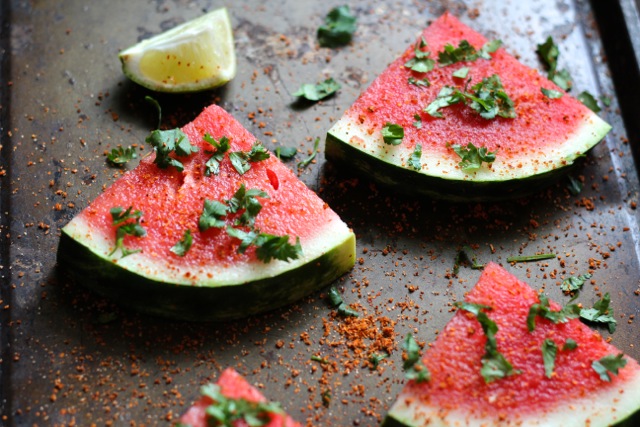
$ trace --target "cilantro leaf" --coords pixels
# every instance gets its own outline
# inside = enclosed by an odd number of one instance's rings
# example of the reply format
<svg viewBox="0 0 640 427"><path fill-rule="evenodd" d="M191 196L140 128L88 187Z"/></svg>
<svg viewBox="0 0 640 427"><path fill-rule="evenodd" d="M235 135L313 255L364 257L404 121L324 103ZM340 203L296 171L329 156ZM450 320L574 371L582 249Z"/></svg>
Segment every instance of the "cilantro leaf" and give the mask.
<svg viewBox="0 0 640 427"><path fill-rule="evenodd" d="M569 304L565 306L559 311L551 311L549 300L545 294L540 294L539 297L540 302L531 304L527 318L527 325L529 332L532 332L535 328L536 317L541 317L551 321L555 324L568 322L570 319L574 319L580 317L580 307L576 304Z"/></svg>
<svg viewBox="0 0 640 427"><path fill-rule="evenodd" d="M480 58L489 60L491 58L490 53L494 53L503 43L499 40L493 40L484 44L478 52L467 40L461 40L457 48L450 44L445 45L444 50L438 53L438 63L442 66L446 66L465 61L474 61Z"/></svg>
<svg viewBox="0 0 640 427"><path fill-rule="evenodd" d="M156 156L154 161L160 168L164 169L170 166L174 167L179 171L183 171L184 167L182 163L169 155L173 153L179 156L186 156L198 151L198 147L191 145L187 136L179 128L175 129L162 131L160 130L155 130L146 138L146 142L152 145Z"/></svg>
<svg viewBox="0 0 640 427"><path fill-rule="evenodd" d="M211 174L218 175L220 171L219 163L222 161L225 152L227 152L230 148L230 140L225 136L221 137L220 140L215 140L209 133L205 133L203 139L211 145L215 149L211 157L205 164L205 176L210 176Z"/></svg>
<svg viewBox="0 0 640 427"><path fill-rule="evenodd" d="M329 289L328 298L330 303L332 307L336 308L339 314L343 316L349 316L358 317L359 313L348 306L343 300L340 294L335 286L333 286Z"/></svg>
<svg viewBox="0 0 640 427"><path fill-rule="evenodd" d="M244 210L240 217L236 221L236 225L244 225L253 226L255 222L256 217L262 208L262 206L256 197L269 198L269 195L265 192L259 189L251 189L247 190L244 184L242 184L234 194L231 199L227 200L227 209L229 213L235 213Z"/></svg>
<svg viewBox="0 0 640 427"><path fill-rule="evenodd" d="M298 258L302 255L302 250L299 237L296 237L296 243L293 245L289 243L289 235L278 236L264 233L260 233L254 243L257 247L256 252L257 258L266 263L273 259L285 261L294 260Z"/></svg>
<svg viewBox="0 0 640 427"><path fill-rule="evenodd" d="M439 112L440 109L446 107L462 102L464 102L464 95L458 90L452 87L448 86L444 86L439 92L434 101L431 102L423 111L434 117L438 118L442 118L443 116L441 112Z"/></svg>
<svg viewBox="0 0 640 427"><path fill-rule="evenodd" d="M344 5L335 8L330 11L325 18L325 24L319 27L317 32L317 36L320 46L333 48L345 45L351 41L353 33L356 31L356 17L352 14L348 5Z"/></svg>
<svg viewBox="0 0 640 427"><path fill-rule="evenodd" d="M258 236L258 232L255 230L246 231L236 228L227 225L226 231L230 236L240 240L241 242L238 249L238 253L245 254L246 249L253 244L256 240Z"/></svg>
<svg viewBox="0 0 640 427"><path fill-rule="evenodd" d="M198 227L200 231L205 231L211 227L220 228L224 227L225 223L224 219L228 213L228 207L224 204L218 201L205 199L203 211L199 219Z"/></svg>
<svg viewBox="0 0 640 427"><path fill-rule="evenodd" d="M244 175L251 167L250 163L262 161L270 157L269 153L260 141L255 141L249 152L241 151L234 151L229 154L229 158L234 168L240 175Z"/></svg>
<svg viewBox="0 0 640 427"><path fill-rule="evenodd" d="M452 76L456 78L466 79L469 73L470 69L469 67L463 67L457 70L452 73Z"/></svg>
<svg viewBox="0 0 640 427"><path fill-rule="evenodd" d="M409 158L408 161L409 166L416 170L421 170L422 164L421 166L422 146L421 144L416 144L415 148L413 152Z"/></svg>
<svg viewBox="0 0 640 427"><path fill-rule="evenodd" d="M220 426L229 426L236 425L236 421L244 421L249 427L258 427L267 425L271 420L270 414L283 414L284 412L279 404L275 402L255 402L240 398L231 398L223 395L219 386L215 384L209 384L201 387L201 394L211 399L212 403L208 405L205 409L207 425Z"/></svg>
<svg viewBox="0 0 640 427"><path fill-rule="evenodd" d="M551 36L549 36L544 43L537 45L537 49L536 51L548 70L548 78L561 88L566 91L570 90L572 85L572 79L568 71L563 69L558 71L557 69L559 53L558 47Z"/></svg>
<svg viewBox="0 0 640 427"><path fill-rule="evenodd" d="M112 164L118 166L124 165L129 161L138 157L135 148L131 147L124 148L120 146L111 150L111 151L107 156L107 161Z"/></svg>
<svg viewBox="0 0 640 427"><path fill-rule="evenodd" d="M491 76L486 78L471 88L475 91L474 95L465 95L471 100L470 107L478 112L480 116L486 119L492 119L498 116L505 118L516 118L516 113L514 107L514 103L504 90L500 78L496 73Z"/></svg>
<svg viewBox="0 0 640 427"><path fill-rule="evenodd" d="M464 245L458 252L455 259L454 263L453 272L457 275L459 271L460 265L466 262L470 263L472 269L483 269L485 265L477 263L477 258L472 248L468 245Z"/></svg>
<svg viewBox="0 0 640 427"><path fill-rule="evenodd" d="M285 161L292 159L297 153L297 149L293 147L288 147L280 146L275 148L274 152L277 158L278 158Z"/></svg>
<svg viewBox="0 0 640 427"><path fill-rule="evenodd" d="M396 146L401 144L404 136L404 129L399 125L387 122L381 130L382 137L385 144L392 145Z"/></svg>
<svg viewBox="0 0 640 427"><path fill-rule="evenodd" d="M463 301L458 301L454 303L454 306L461 310L469 312L476 316L480 313L481 310L492 310L492 307L486 305L474 303Z"/></svg>
<svg viewBox="0 0 640 427"><path fill-rule="evenodd" d="M598 360L592 362L592 368L599 374L600 378L604 381L610 382L611 380L610 372L618 375L619 369L626 367L627 361L622 353L615 356L611 355L605 356Z"/></svg>
<svg viewBox="0 0 640 427"><path fill-rule="evenodd" d="M568 183L567 187L569 191L573 196L578 195L582 191L583 185L581 181L577 179L570 175L568 175L569 185Z"/></svg>
<svg viewBox="0 0 640 427"><path fill-rule="evenodd" d="M403 343L403 348L407 354L403 364L403 369L405 373L405 377L410 380L414 380L418 383L430 381L430 373L428 369L421 359L420 348L410 332L409 334L408 332Z"/></svg>
<svg viewBox="0 0 640 427"><path fill-rule="evenodd" d="M416 44L414 48L414 57L408 60L404 65L405 67L410 69L418 73L425 73L434 69L435 63L434 59L429 58L430 52L422 50L427 46L425 39L422 37Z"/></svg>
<svg viewBox="0 0 640 427"><path fill-rule="evenodd" d="M456 144L451 146L454 151L461 159L461 160L458 164L464 172L474 171L480 168L483 162L490 164L496 160L496 152L489 152L486 147L477 147L472 143L468 143L466 147Z"/></svg>
<svg viewBox="0 0 640 427"><path fill-rule="evenodd" d="M577 97L578 100L588 108L594 112L597 113L601 111L601 109L599 106L597 101L593 95L586 91L582 91Z"/></svg>
<svg viewBox="0 0 640 427"><path fill-rule="evenodd" d="M550 99L558 99L562 97L563 96L563 92L558 91L551 89L547 89L543 87L541 87L541 91L544 95Z"/></svg>
<svg viewBox="0 0 640 427"><path fill-rule="evenodd" d="M368 359L371 364L373 369L376 369L379 365L382 360L383 360L390 356L386 353L372 353L369 357L369 359Z"/></svg>
<svg viewBox="0 0 640 427"><path fill-rule="evenodd" d="M579 313L580 318L595 323L603 323L607 324L610 333L615 333L617 322L614 316L613 308L610 307L610 294L607 292L602 299L596 302L592 308L588 309L583 308Z"/></svg>
<svg viewBox="0 0 640 427"><path fill-rule="evenodd" d="M561 290L565 292L569 292L576 291L582 288L585 282L593 276L589 273L578 276L574 276L564 279L560 286Z"/></svg>
<svg viewBox="0 0 640 427"><path fill-rule="evenodd" d="M297 168L303 169L305 168L315 159L319 145L320 139L321 138L317 137L314 142L314 146L313 149L312 154L305 159L297 163Z"/></svg>
<svg viewBox="0 0 640 427"><path fill-rule="evenodd" d="M131 206L125 210L123 207L112 207L110 210L110 214L112 218L112 224L116 229L116 237L115 248L108 254L110 256L120 249L122 254L121 258L142 251L140 250L129 250L124 245L124 240L125 236L129 235L137 237L143 237L146 235L146 231L140 223L143 213L138 210L132 211L133 207Z"/></svg>
<svg viewBox="0 0 640 427"><path fill-rule="evenodd" d="M546 338L543 342L541 347L544 367L545 371L545 375L547 378L551 378L554 370L556 355L557 357L558 348L554 341Z"/></svg>
<svg viewBox="0 0 640 427"><path fill-rule="evenodd" d="M409 77L408 79L408 83L415 86L420 87L428 87L430 86L430 82L425 78L421 79L417 79L413 77Z"/></svg>
<svg viewBox="0 0 640 427"><path fill-rule="evenodd" d="M328 78L322 82L315 84L305 83L292 95L302 97L310 101L319 101L332 95L341 88L341 85L332 78Z"/></svg>
<svg viewBox="0 0 640 427"><path fill-rule="evenodd" d="M549 75L550 80L554 82L558 86L564 90L569 91L572 87L572 78L567 70L563 69L555 72Z"/></svg>
<svg viewBox="0 0 640 427"><path fill-rule="evenodd" d="M412 125L418 129L421 129L422 127L422 120L420 114L414 114L414 118L415 120Z"/></svg>
<svg viewBox="0 0 640 427"><path fill-rule="evenodd" d="M172 252L181 257L185 256L187 252L188 252L192 245L193 240L190 229L185 229L183 236L170 250Z"/></svg>
<svg viewBox="0 0 640 427"><path fill-rule="evenodd" d="M562 348L563 351L574 350L578 347L578 345L576 341L570 338L567 338Z"/></svg>

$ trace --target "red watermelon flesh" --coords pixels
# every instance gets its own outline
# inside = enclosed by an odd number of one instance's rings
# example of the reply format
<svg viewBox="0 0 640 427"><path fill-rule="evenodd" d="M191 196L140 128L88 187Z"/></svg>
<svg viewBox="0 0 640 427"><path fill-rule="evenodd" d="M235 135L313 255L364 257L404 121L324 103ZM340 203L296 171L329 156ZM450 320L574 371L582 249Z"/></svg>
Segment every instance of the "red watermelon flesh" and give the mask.
<svg viewBox="0 0 640 427"><path fill-rule="evenodd" d="M541 88L563 91L537 71L524 65L502 48L491 54L491 60L480 59L441 66L437 63L438 55L447 44L457 47L464 39L478 50L488 41L484 36L463 24L453 15L445 13L420 34L427 45L425 49L436 62L434 69L426 73L418 73L403 65L415 56L415 44L410 47L373 81L328 133L327 156L339 158L339 154L330 145L338 140L369 156L379 159L381 168L386 164L413 170L407 163L417 144L422 146L422 167L417 173L444 179L486 182L505 181L524 178L558 169L568 165L600 141L611 127L568 93L558 99L550 99L541 92ZM433 101L444 86L467 88L494 74L499 75L506 92L514 102L517 118L484 119L475 111L461 103L440 109L444 118L435 118L422 110ZM459 167L460 158L450 146L457 144L465 147L469 143L497 152L496 159L489 167L486 163L478 170L465 172ZM404 137L400 145L394 147L383 142L381 130L388 122L404 127ZM453 77L452 72L467 66L470 71L466 79ZM430 82L429 88L408 83L410 78L418 80L425 78ZM420 116L421 128L414 126L416 114Z"/></svg>
<svg viewBox="0 0 640 427"><path fill-rule="evenodd" d="M221 394L232 399L243 399L250 402L267 402L266 398L255 388L251 385L239 374L231 368L227 368L221 374L216 384L220 387ZM210 426L206 412L206 408L214 402L209 397L203 396L181 416L178 422L183 426L196 427L206 427ZM301 425L291 418L288 414L270 413L268 423L263 427L301 427ZM234 423L234 427L249 427L245 421L239 420Z"/></svg>
<svg viewBox="0 0 640 427"><path fill-rule="evenodd" d="M487 383L480 374L481 360L485 352L486 337L475 316L463 310L458 311L423 356L423 361L431 373L431 381L419 383L409 381L389 412L389 417L407 426L512 426L519 425L580 426L606 426L625 419L640 408L640 365L628 356L626 366L620 370L618 375L611 374L611 382L603 381L592 367L592 362L608 355L617 355L621 352L577 319L557 324L537 316L535 330L529 333L526 322L531 305L539 302L538 293L496 264L487 265L477 284L468 294L464 301L493 307L485 313L499 326L496 336L498 349L520 374L515 374ZM558 348L554 372L550 379L545 376L541 347L545 339L553 340ZM561 350L568 337L579 343L575 350ZM561 307L552 301L550 309L558 311Z"/></svg>

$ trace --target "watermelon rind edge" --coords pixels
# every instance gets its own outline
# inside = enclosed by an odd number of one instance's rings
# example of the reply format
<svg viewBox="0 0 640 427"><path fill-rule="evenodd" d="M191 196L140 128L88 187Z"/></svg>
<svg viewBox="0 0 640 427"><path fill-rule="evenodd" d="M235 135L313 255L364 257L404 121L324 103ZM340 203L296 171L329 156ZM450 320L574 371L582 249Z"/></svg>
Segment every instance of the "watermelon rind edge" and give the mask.
<svg viewBox="0 0 640 427"><path fill-rule="evenodd" d="M538 160L517 159L526 166L515 168L505 164L502 168L498 159L489 169L485 166L476 172L468 173L461 171L454 156L431 158L424 148L422 157L423 167L418 171L412 169L405 163L413 151L401 145L393 147L383 143L381 136L372 135L347 112L326 134L325 153L328 160L338 163L351 170L355 170L381 184L406 194L431 197L459 202L482 201L499 201L527 196L549 186L571 171L573 165L603 139L612 127L594 113L588 113L582 124L562 145L553 155L547 152ZM544 164L544 166L531 166L535 164Z"/></svg>
<svg viewBox="0 0 640 427"><path fill-rule="evenodd" d="M247 276L235 283L226 283L222 286L211 282L197 285L171 282L129 270L108 258L77 237L67 225L62 231L57 254L58 264L63 272L74 281L122 305L148 314L182 320L199 321L221 321L241 318L261 313L290 304L333 282L352 268L355 263L355 236L352 230L346 228L339 236L334 236L330 247L319 254L312 255L296 262L273 261L264 266L273 265L267 274ZM254 270L259 268L261 262L257 261ZM282 267L273 268L274 263Z"/></svg>

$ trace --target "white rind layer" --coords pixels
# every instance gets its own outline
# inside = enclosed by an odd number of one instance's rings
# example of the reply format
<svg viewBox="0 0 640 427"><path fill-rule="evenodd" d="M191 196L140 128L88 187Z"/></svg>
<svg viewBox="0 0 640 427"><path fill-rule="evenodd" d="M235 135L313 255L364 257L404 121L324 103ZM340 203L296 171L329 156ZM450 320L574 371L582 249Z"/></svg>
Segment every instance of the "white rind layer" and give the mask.
<svg viewBox="0 0 640 427"><path fill-rule="evenodd" d="M352 230L336 216L328 221L322 229L318 229L314 236L301 241L303 256L295 260L287 261L272 260L269 264L256 259L252 262L241 262L233 265L179 266L172 262L149 256L142 252L137 253L121 258L117 256L108 256L114 247L113 237L99 233L79 214L63 228L64 232L98 256L108 262L112 262L130 272L155 281L168 283L212 288L237 285L276 276L304 265L337 248L341 248L347 258L347 252L351 254L355 253L355 237ZM345 265L354 263L352 259L345 260Z"/></svg>
<svg viewBox="0 0 640 427"><path fill-rule="evenodd" d="M366 126L360 124L356 114L348 112L329 130L329 134L368 155L378 159L383 162L425 175L443 179L482 182L499 182L526 178L555 170L571 164L579 157L588 151L605 137L612 127L590 110L573 134L567 136L566 140L552 148L532 150L523 155L506 158L499 153L489 168L485 163L475 172L464 172L458 165L460 158L452 152L450 156L443 157L440 153L430 153L428 144L422 144L421 170L417 171L408 165L408 160L414 149L402 145L394 146L385 144L379 132L370 133Z"/></svg>
<svg viewBox="0 0 640 427"><path fill-rule="evenodd" d="M417 396L408 396L403 391L389 411L389 415L404 425L412 427L510 427L514 426L523 427L560 427L603 427L612 425L622 421L640 409L640 369L636 368L635 374L628 381L618 383L616 388L604 383L605 389L581 398L570 401L558 401L558 406L550 410L540 411L524 414L507 413L507 419L499 419L497 412L494 418L482 417L459 410L446 411L440 408L427 405L416 401ZM491 408L487 406L485 410L491 413Z"/></svg>

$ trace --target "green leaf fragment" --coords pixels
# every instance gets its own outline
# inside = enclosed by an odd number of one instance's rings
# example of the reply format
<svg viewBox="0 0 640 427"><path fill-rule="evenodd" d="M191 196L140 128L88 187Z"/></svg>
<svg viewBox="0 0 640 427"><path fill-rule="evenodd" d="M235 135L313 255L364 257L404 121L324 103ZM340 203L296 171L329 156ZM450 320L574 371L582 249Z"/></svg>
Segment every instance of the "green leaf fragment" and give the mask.
<svg viewBox="0 0 640 427"><path fill-rule="evenodd" d="M193 242L193 238L190 229L185 229L183 236L170 250L172 252L181 257L185 256L191 247Z"/></svg>
<svg viewBox="0 0 640 427"><path fill-rule="evenodd" d="M618 375L620 369L626 367L627 361L622 353L615 356L611 355L605 356L598 360L592 362L592 367L599 376L604 381L610 382L612 378L610 374L611 373Z"/></svg>
<svg viewBox="0 0 640 427"><path fill-rule="evenodd" d="M563 69L555 72L549 75L550 80L565 91L569 91L572 87L573 83L572 82L572 78L567 70Z"/></svg>
<svg viewBox="0 0 640 427"><path fill-rule="evenodd" d="M463 93L456 89L452 87L448 86L444 86L439 92L434 101L431 102L423 111L427 113L433 117L440 118L444 117L439 110L464 101L464 97Z"/></svg>
<svg viewBox="0 0 640 427"><path fill-rule="evenodd" d="M454 263L453 272L457 275L462 264L467 262L471 264L472 269L483 269L485 265L477 263L477 258L474 250L468 245L464 245L458 252L455 259Z"/></svg>
<svg viewBox="0 0 640 427"><path fill-rule="evenodd" d="M566 91L570 90L572 86L572 79L568 71L563 69L558 71L557 69L559 53L558 47L551 36L549 36L544 43L537 45L537 49L536 51L543 62L548 72L548 78L561 88Z"/></svg>
<svg viewBox="0 0 640 427"><path fill-rule="evenodd" d="M420 79L417 79L413 77L409 77L408 79L408 83L415 86L420 87L429 87L430 83L428 79L424 78Z"/></svg>
<svg viewBox="0 0 640 427"><path fill-rule="evenodd" d="M199 219L198 227L200 231L205 231L210 228L214 227L217 228L221 228L225 226L224 218L228 215L228 207L224 204L218 201L205 199L203 211Z"/></svg>
<svg viewBox="0 0 640 427"><path fill-rule="evenodd" d="M416 144L415 148L408 160L408 165L414 169L417 170L421 170L422 166L421 164L422 148L421 144Z"/></svg>
<svg viewBox="0 0 640 427"><path fill-rule="evenodd" d="M428 369L421 359L420 348L418 344L413 337L411 333L408 333L403 343L403 348L406 353L406 359L404 360L403 367L404 372L407 379L416 381L418 383L430 381L430 373Z"/></svg>
<svg viewBox="0 0 640 427"><path fill-rule="evenodd" d="M614 333L618 324L614 316L614 312L612 307L610 307L610 294L607 292L602 299L596 302L592 308L587 309L583 308L579 314L581 319L596 323L603 323L607 325L610 333Z"/></svg>
<svg viewBox="0 0 640 427"><path fill-rule="evenodd" d="M579 180L568 174L568 178L569 182L567 187L569 191L573 196L577 195L581 192L583 187L583 183Z"/></svg>
<svg viewBox="0 0 640 427"><path fill-rule="evenodd" d="M314 146L311 155L310 155L305 159L297 163L297 168L302 169L306 168L315 158L316 157L320 141L320 137L317 137L314 142Z"/></svg>
<svg viewBox="0 0 640 427"><path fill-rule="evenodd" d="M289 244L289 235L278 236L265 233L260 233L255 241L253 242L257 248L256 251L257 258L266 263L274 259L285 261L298 259L302 254L302 250L299 237L296 237L296 241L295 244Z"/></svg>
<svg viewBox="0 0 640 427"><path fill-rule="evenodd" d="M178 156L187 156L198 151L198 147L191 145L186 134L178 128L164 131L158 130L152 131L145 141L153 147L156 156L153 162L163 169L171 166L175 167L178 171L183 171L184 167L180 161L170 156L173 153Z"/></svg>
<svg viewBox="0 0 640 427"><path fill-rule="evenodd" d="M422 49L427 47L426 40L422 37L416 44L414 48L414 57L408 60L404 65L405 67L410 69L415 72L420 73L425 73L434 69L435 63L434 59L429 58L430 52Z"/></svg>
<svg viewBox="0 0 640 427"><path fill-rule="evenodd" d="M512 256L507 258L507 262L511 263L524 262L531 262L550 259L554 259L558 256L554 253L544 253L542 254L529 255L519 256Z"/></svg>
<svg viewBox="0 0 640 427"><path fill-rule="evenodd" d="M545 371L545 375L547 378L551 378L555 367L555 360L558 352L558 348L554 341L549 339L545 339L542 344L541 349L542 351L543 363Z"/></svg>
<svg viewBox="0 0 640 427"><path fill-rule="evenodd" d="M472 143L468 143L466 147L455 144L451 146L454 151L461 159L461 160L458 164L464 172L474 171L480 168L483 162L489 164L495 161L496 157L496 152L489 152L486 147L477 147Z"/></svg>
<svg viewBox="0 0 640 427"><path fill-rule="evenodd" d="M369 357L369 361L372 365L373 369L376 369L379 365L382 360L386 359L389 355L385 353L372 353Z"/></svg>
<svg viewBox="0 0 640 427"><path fill-rule="evenodd" d="M297 152L297 149L293 147L286 147L280 146L282 147L276 147L274 151L276 157L282 160L286 161L291 159L296 156Z"/></svg>
<svg viewBox="0 0 640 427"><path fill-rule="evenodd" d="M330 303L332 307L336 308L339 315L346 316L359 317L359 313L348 306L343 300L340 294L335 286L333 286L329 289L328 298Z"/></svg>
<svg viewBox="0 0 640 427"><path fill-rule="evenodd" d="M119 166L126 164L129 161L138 157L135 148L131 147L123 148L125 147L118 147L111 150L107 157L108 162L114 165Z"/></svg>
<svg viewBox="0 0 640 427"><path fill-rule="evenodd" d="M325 18L325 23L317 29L317 36L320 46L333 48L345 45L351 41L352 37L356 30L356 17L352 14L348 5L344 5L335 8L330 11Z"/></svg>
<svg viewBox="0 0 640 427"><path fill-rule="evenodd" d="M454 306L461 310L469 312L476 316L483 310L492 310L492 307L486 305L474 303L463 301L458 301L454 303Z"/></svg>
<svg viewBox="0 0 640 427"><path fill-rule="evenodd" d="M240 398L231 398L223 395L219 386L214 384L209 384L201 387L201 394L211 399L212 403L206 407L205 411L207 418L207 425L230 427L236 425L238 421L243 421L250 427L259 427L267 425L271 420L270 414L285 414L279 403L275 402L255 402Z"/></svg>
<svg viewBox="0 0 640 427"><path fill-rule="evenodd" d="M230 149L230 140L225 136L221 137L220 140L215 140L210 134L206 133L203 138L205 142L209 143L214 149L214 151L211 157L205 164L205 176L218 175L220 171L219 165L223 158L225 153Z"/></svg>
<svg viewBox="0 0 640 427"><path fill-rule="evenodd" d="M144 99L156 109L157 115L158 124L157 127L159 129L161 125L162 121L162 112L161 107L158 101L152 97L147 95Z"/></svg>
<svg viewBox="0 0 640 427"><path fill-rule="evenodd" d="M558 99L562 97L564 95L563 92L558 91L551 89L547 89L543 87L541 87L541 92L547 97L551 99Z"/></svg>
<svg viewBox="0 0 640 427"><path fill-rule="evenodd" d="M382 137L385 144L392 145L396 146L401 144L404 137L404 130L402 126L388 122L387 122L381 130Z"/></svg>
<svg viewBox="0 0 640 427"><path fill-rule="evenodd" d="M574 276L564 279L560 286L561 290L565 292L571 292L575 291L580 290L586 281L592 277L591 273L587 273L579 276Z"/></svg>
<svg viewBox="0 0 640 427"><path fill-rule="evenodd" d="M493 40L486 43L478 50L474 47L466 40L461 40L457 48L450 44L445 45L444 50L438 53L438 63L442 66L446 66L465 61L474 61L480 58L489 60L491 58L490 53L494 53L503 43L499 40Z"/></svg>
<svg viewBox="0 0 640 427"><path fill-rule="evenodd" d="M580 307L576 304L568 304L558 311L552 311L550 307L550 302L545 294L540 294L539 297L540 302L531 304L527 318L527 326L530 333L535 330L536 317L541 317L555 323L553 324L565 323L572 319L578 318L580 315Z"/></svg>
<svg viewBox="0 0 640 427"><path fill-rule="evenodd" d="M292 95L302 97L310 101L318 101L327 98L341 88L341 85L332 78L328 78L322 82L315 84L305 83Z"/></svg>
<svg viewBox="0 0 640 427"><path fill-rule="evenodd" d="M260 141L255 141L249 152L243 151L237 151L229 153L229 158L235 170L241 175L243 175L250 170L252 164L249 164L265 160L270 157L270 154Z"/></svg>
<svg viewBox="0 0 640 427"><path fill-rule="evenodd" d="M422 127L422 120L420 114L414 114L414 117L415 121L413 122L413 126L418 129L421 129Z"/></svg>
<svg viewBox="0 0 640 427"><path fill-rule="evenodd" d="M121 251L121 258L142 251L140 250L129 250L124 245L124 238L128 235L136 237L143 237L146 235L146 231L140 223L143 213L138 210L132 211L133 207L131 206L125 210L123 207L114 207L110 209L110 214L112 218L112 224L116 229L116 238L115 247L109 254L111 257L119 248Z"/></svg>
<svg viewBox="0 0 640 427"><path fill-rule="evenodd" d="M593 95L586 91L582 91L577 97L578 100L588 108L594 112L597 113L601 111L601 109L599 106L597 101Z"/></svg>
<svg viewBox="0 0 640 427"><path fill-rule="evenodd" d="M578 343L574 340L570 338L567 338L562 348L563 351L569 351L574 350L578 347Z"/></svg>
<svg viewBox="0 0 640 427"><path fill-rule="evenodd" d="M457 78L466 79L469 73L470 69L469 67L463 67L457 70L452 73L452 76Z"/></svg>

